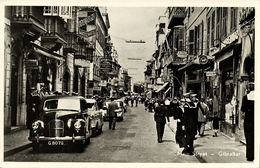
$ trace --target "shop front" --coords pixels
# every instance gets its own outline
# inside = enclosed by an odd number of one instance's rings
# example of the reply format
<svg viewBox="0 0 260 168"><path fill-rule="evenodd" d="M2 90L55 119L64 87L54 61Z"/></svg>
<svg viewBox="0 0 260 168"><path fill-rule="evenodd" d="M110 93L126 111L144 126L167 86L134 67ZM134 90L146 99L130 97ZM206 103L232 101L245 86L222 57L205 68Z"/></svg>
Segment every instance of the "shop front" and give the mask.
<svg viewBox="0 0 260 168"><path fill-rule="evenodd" d="M241 45L237 43L235 44L231 44L225 47L221 50L215 54L215 70L218 76L217 80L219 80L216 87L218 92L219 98L218 102L219 110L219 116L221 119L221 123L220 128L222 132L231 137L235 137L236 129L238 129L238 115L239 111L237 103L238 97L238 81L237 76L238 78L239 65L238 67L241 50Z"/></svg>

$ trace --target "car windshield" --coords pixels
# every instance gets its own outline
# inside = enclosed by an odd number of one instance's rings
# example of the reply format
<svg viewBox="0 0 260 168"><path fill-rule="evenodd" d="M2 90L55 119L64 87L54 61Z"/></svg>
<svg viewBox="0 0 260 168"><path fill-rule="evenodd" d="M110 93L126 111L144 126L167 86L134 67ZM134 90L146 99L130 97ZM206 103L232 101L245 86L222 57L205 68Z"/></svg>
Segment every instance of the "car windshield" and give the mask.
<svg viewBox="0 0 260 168"><path fill-rule="evenodd" d="M87 103L87 108L90 109L94 106L94 103Z"/></svg>
<svg viewBox="0 0 260 168"><path fill-rule="evenodd" d="M80 101L77 99L54 99L50 100L46 100L44 106L44 110L60 110L58 109L63 110L75 110L79 111L80 109Z"/></svg>

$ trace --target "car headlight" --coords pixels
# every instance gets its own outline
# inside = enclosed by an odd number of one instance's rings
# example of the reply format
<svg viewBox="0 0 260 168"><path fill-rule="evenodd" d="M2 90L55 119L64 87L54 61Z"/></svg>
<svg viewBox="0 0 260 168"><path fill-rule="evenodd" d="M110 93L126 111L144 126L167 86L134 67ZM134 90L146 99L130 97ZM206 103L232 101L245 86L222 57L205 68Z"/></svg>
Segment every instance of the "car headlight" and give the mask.
<svg viewBox="0 0 260 168"><path fill-rule="evenodd" d="M68 128L71 128L72 120L73 119L69 119L67 123Z"/></svg>
<svg viewBox="0 0 260 168"><path fill-rule="evenodd" d="M74 127L77 132L79 132L79 130L80 130L82 126L85 121L82 119L77 119L75 123L74 122Z"/></svg>
<svg viewBox="0 0 260 168"><path fill-rule="evenodd" d="M44 124L43 121L39 120L38 120L33 123L32 124L32 128L33 130L37 130L41 128L44 128Z"/></svg>

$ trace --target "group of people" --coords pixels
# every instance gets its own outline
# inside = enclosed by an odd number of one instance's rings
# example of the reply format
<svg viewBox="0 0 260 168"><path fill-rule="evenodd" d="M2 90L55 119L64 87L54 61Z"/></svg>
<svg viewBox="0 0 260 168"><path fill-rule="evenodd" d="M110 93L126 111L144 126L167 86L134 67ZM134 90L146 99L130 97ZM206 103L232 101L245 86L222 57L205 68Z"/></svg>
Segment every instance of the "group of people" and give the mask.
<svg viewBox="0 0 260 168"><path fill-rule="evenodd" d="M125 99L125 104L128 106L134 107L135 104L135 108L136 106L137 108L139 103L143 103L143 97L139 96L126 96Z"/></svg>
<svg viewBox="0 0 260 168"><path fill-rule="evenodd" d="M157 137L158 143L162 143L163 134L164 132L165 124L170 122L171 116L177 123L175 137L176 142L179 146L184 148L182 152L183 154L194 155L194 141L197 134L202 137L204 136L205 125L208 120L212 120L213 133L213 137L218 137L219 124L220 118L217 105L219 103L214 102L217 98L215 92L212 99L206 99L202 96L199 100L196 94L185 93L182 98L175 98L171 101L168 97L164 100L156 99L145 100L145 109L154 112L154 119L156 123ZM247 88L247 94L243 97L242 101L241 110L245 115L244 124L244 131L246 142L246 157L248 161L254 161L254 84L250 82Z"/></svg>
<svg viewBox="0 0 260 168"><path fill-rule="evenodd" d="M168 97L164 100L160 100L158 99L150 101L155 103L151 105L154 110L154 119L156 123L157 137L158 143L162 143L162 139L165 126L165 124L170 122L170 118L173 117L173 120L176 120L177 124L175 137L176 141L179 145L179 146L184 148L182 152L184 154L193 155L194 151L194 141L196 135L204 136L205 125L207 120L207 118L209 111L209 106L204 97L197 99L197 94L192 94L188 93L184 95L183 94L183 98L175 98L171 101ZM149 108L149 104L146 106Z"/></svg>

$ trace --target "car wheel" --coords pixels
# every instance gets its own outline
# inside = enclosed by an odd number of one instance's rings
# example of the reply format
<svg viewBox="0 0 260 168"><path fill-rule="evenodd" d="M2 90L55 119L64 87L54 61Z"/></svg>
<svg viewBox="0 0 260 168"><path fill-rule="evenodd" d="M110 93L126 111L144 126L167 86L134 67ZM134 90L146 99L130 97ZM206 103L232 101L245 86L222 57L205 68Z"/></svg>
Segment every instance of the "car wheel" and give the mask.
<svg viewBox="0 0 260 168"><path fill-rule="evenodd" d="M99 133L101 134L103 130L102 129L102 125L99 129Z"/></svg>
<svg viewBox="0 0 260 168"><path fill-rule="evenodd" d="M35 142L34 143L33 141L32 146L33 151L38 153L40 150L40 144Z"/></svg>
<svg viewBox="0 0 260 168"><path fill-rule="evenodd" d="M78 152L83 152L85 148L87 142L85 141L86 142L83 141L76 144L73 144L73 149L72 147L73 151Z"/></svg>

